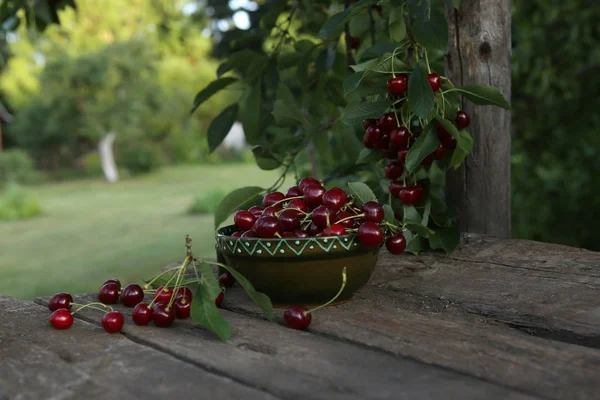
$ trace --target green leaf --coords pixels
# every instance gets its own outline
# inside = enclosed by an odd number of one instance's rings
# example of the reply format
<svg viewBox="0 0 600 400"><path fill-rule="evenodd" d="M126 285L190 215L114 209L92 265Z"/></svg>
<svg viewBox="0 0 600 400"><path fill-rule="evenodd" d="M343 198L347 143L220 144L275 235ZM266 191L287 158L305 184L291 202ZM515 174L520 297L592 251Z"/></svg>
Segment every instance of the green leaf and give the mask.
<svg viewBox="0 0 600 400"><path fill-rule="evenodd" d="M406 227L412 231L413 232L425 238L427 238L434 234L435 232L427 227L422 225L420 221L418 222L406 222Z"/></svg>
<svg viewBox="0 0 600 400"><path fill-rule="evenodd" d="M278 168L282 163L276 158L273 155L268 149L262 146L255 146L252 150L257 165L260 169L265 170L273 170Z"/></svg>
<svg viewBox="0 0 600 400"><path fill-rule="evenodd" d="M404 215L403 219L405 223L411 222L416 223L420 223L422 219L421 215L419 213L414 206L408 206L404 205L403 208L403 215Z"/></svg>
<svg viewBox="0 0 600 400"><path fill-rule="evenodd" d="M365 183L361 182L348 182L348 187L355 200L355 204L359 207L363 204L370 201L377 201L377 197L369 187Z"/></svg>
<svg viewBox="0 0 600 400"><path fill-rule="evenodd" d="M306 124L307 122L302 113L297 103L293 94L287 86L282 82L280 82L276 94L276 100L272 114L275 118L277 124L286 124L290 120Z"/></svg>
<svg viewBox="0 0 600 400"><path fill-rule="evenodd" d="M227 265L221 264L220 267L230 272L236 280L239 285L244 289L251 299L262 311L267 319L267 320L272 321L273 319L273 307L269 297L262 293L256 291L251 283L240 273L236 269L231 267Z"/></svg>
<svg viewBox="0 0 600 400"><path fill-rule="evenodd" d="M391 105L393 101L385 100L387 101L365 102L349 104L344 111L341 117L342 122L349 125L359 122L365 119L374 118L379 118Z"/></svg>
<svg viewBox="0 0 600 400"><path fill-rule="evenodd" d="M336 37L340 35L344 28L344 25L353 17L366 10L372 5L378 2L380 0L362 0L355 3L344 11L333 15L329 18L321 28L317 36L321 39L328 39Z"/></svg>
<svg viewBox="0 0 600 400"><path fill-rule="evenodd" d="M211 82L211 83L197 94L195 98L190 113L194 112L200 105L211 97L216 93L233 83L239 79L232 77L223 77Z"/></svg>
<svg viewBox="0 0 600 400"><path fill-rule="evenodd" d="M443 170L439 167L437 163L433 163L429 169L428 173L428 177L432 185L446 186L445 185L446 180L445 178L445 174Z"/></svg>
<svg viewBox="0 0 600 400"><path fill-rule="evenodd" d="M344 79L343 86L344 94L348 94L354 91L359 87L365 73L361 72L356 72L349 75Z"/></svg>
<svg viewBox="0 0 600 400"><path fill-rule="evenodd" d="M360 72L372 69L375 66L379 64L379 60L375 59L373 59L362 63L350 66L350 68L356 72Z"/></svg>
<svg viewBox="0 0 600 400"><path fill-rule="evenodd" d="M242 71L245 71L249 65L249 60L251 60L258 56L264 57L255 51L248 49L244 49L237 52L233 53L228 56L227 60L220 64L217 70L217 78L221 78L221 76L232 69L237 68Z"/></svg>
<svg viewBox="0 0 600 400"><path fill-rule="evenodd" d="M510 110L511 108L504 96L496 88L486 85L473 84L471 85L467 85L460 87L456 86L454 90L461 93L469 100L475 104L480 105L495 105L505 109Z"/></svg>
<svg viewBox="0 0 600 400"><path fill-rule="evenodd" d="M406 157L406 170L410 173L414 172L421 164L423 160L439 146L439 140L435 131L435 127L433 124L429 124L425 129L424 133L419 137L415 143L410 149Z"/></svg>
<svg viewBox="0 0 600 400"><path fill-rule="evenodd" d="M423 214L423 218L421 223L423 226L427 226L429 222L429 218L431 210L432 204L431 200L429 198L426 203L425 208Z"/></svg>
<svg viewBox="0 0 600 400"><path fill-rule="evenodd" d="M216 117L212 121L208 128L207 135L209 151L211 154L222 142L230 131L236 119L238 111L238 104L232 104L224 110Z"/></svg>
<svg viewBox="0 0 600 400"><path fill-rule="evenodd" d="M361 56L361 61L380 57L387 53L391 53L399 46L395 43L383 43L377 44L372 46L364 51Z"/></svg>
<svg viewBox="0 0 600 400"><path fill-rule="evenodd" d="M420 251L424 249L423 243L423 239L417 235L413 235L409 230L402 232L407 241L407 245L405 251L405 252L415 254L413 255L418 255Z"/></svg>
<svg viewBox="0 0 600 400"><path fill-rule="evenodd" d="M258 198L264 191L264 189L256 186L249 186L236 189L228 194L220 203L215 211L214 224L215 229L219 227L228 217L236 211L242 209L247 208L254 204Z"/></svg>
<svg viewBox="0 0 600 400"><path fill-rule="evenodd" d="M392 57L392 54L386 54L380 59L378 63L368 70L370 72L374 72L383 74L400 73L405 73L410 72L411 68L405 63L400 60L396 57Z"/></svg>
<svg viewBox="0 0 600 400"><path fill-rule="evenodd" d="M394 41L399 42L406 37L406 27L404 15L404 4L400 7L396 7L392 8L389 18L389 28L390 38Z"/></svg>
<svg viewBox="0 0 600 400"><path fill-rule="evenodd" d="M210 264L202 262L198 265L197 269L199 269L201 276L201 283L209 293L211 299L215 299L222 291L217 278Z"/></svg>
<svg viewBox="0 0 600 400"><path fill-rule="evenodd" d="M441 228L436 231L434 235L429 238L429 244L432 249L442 249L448 254L452 253L458 246L460 242L460 235L456 227L450 227L446 228Z"/></svg>
<svg viewBox="0 0 600 400"><path fill-rule="evenodd" d="M385 221L391 224L394 224L395 222L395 217L394 212L392 208L389 204L384 204L383 207L384 213L384 217Z"/></svg>
<svg viewBox="0 0 600 400"><path fill-rule="evenodd" d="M460 166L466 157L472 150L473 144L473 140L469 133L465 130L458 131L457 144L457 148L454 150L450 164L450 166L456 169Z"/></svg>
<svg viewBox="0 0 600 400"><path fill-rule="evenodd" d="M435 49L445 51L447 50L448 42L448 25L445 16L438 11L432 10L428 21L419 19L415 19L412 29L415 39L417 42L428 50Z"/></svg>
<svg viewBox="0 0 600 400"><path fill-rule="evenodd" d="M192 298L191 311L191 318L195 321L199 323L205 328L216 334L222 341L226 341L231 335L231 326L229 322L223 319L219 312L219 310L215 304L215 297L212 296L211 291L203 284L199 284Z"/></svg>
<svg viewBox="0 0 600 400"><path fill-rule="evenodd" d="M370 164L375 163L382 159L383 159L383 155L381 151L377 149L373 149L363 148L359 154L356 164Z"/></svg>
<svg viewBox="0 0 600 400"><path fill-rule="evenodd" d="M408 85L408 104L411 110L419 117L424 118L428 118L434 104L434 95L428 79L428 75L426 70L422 63L419 63L410 75Z"/></svg>
<svg viewBox="0 0 600 400"><path fill-rule="evenodd" d="M242 124L246 141L252 145L259 143L262 137L261 112L262 108L262 103L261 82L260 81L255 85L246 89L239 102L239 119Z"/></svg>

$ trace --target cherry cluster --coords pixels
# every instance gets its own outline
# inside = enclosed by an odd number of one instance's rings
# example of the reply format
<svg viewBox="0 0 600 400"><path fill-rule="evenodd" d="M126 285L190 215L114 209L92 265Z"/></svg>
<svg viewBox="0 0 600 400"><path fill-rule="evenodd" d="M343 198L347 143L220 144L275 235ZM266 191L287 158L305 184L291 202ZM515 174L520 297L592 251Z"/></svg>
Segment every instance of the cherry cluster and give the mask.
<svg viewBox="0 0 600 400"><path fill-rule="evenodd" d="M386 112L378 119L369 119L362 121L365 132L363 138L363 144L366 148L381 150L387 161L385 168L385 177L391 180L389 187L390 193L401 200L403 204L410 205L417 203L424 198L424 187L418 184L406 185L404 180L400 181L405 169L407 154L423 131L421 126L414 128L408 122L405 126L395 112ZM431 165L433 161L442 159L447 151L456 148L456 140L436 119L436 129L440 142L437 148L430 154L426 156L422 163L426 167ZM408 88L408 75L402 74L392 78L387 81L388 92L393 96L405 96ZM465 111L459 110L456 115L455 120L456 126L460 129L470 126L470 117ZM440 90L441 83L441 76L435 73L430 73L427 78L434 93Z"/></svg>
<svg viewBox="0 0 600 400"><path fill-rule="evenodd" d="M297 186L290 187L285 194L281 192L269 192L262 198L262 206L254 206L246 210L237 211L234 216L234 223L238 230L231 237L254 238L302 238L318 236L339 236L356 232L360 244L369 247L376 247L382 244L385 238L384 228L392 233L386 240L386 247L392 254L401 254L406 246L406 241L399 227L384 221L384 210L379 203L372 201L366 202L359 207L355 206L353 197L337 186L327 190L316 178L308 177L302 179Z"/></svg>

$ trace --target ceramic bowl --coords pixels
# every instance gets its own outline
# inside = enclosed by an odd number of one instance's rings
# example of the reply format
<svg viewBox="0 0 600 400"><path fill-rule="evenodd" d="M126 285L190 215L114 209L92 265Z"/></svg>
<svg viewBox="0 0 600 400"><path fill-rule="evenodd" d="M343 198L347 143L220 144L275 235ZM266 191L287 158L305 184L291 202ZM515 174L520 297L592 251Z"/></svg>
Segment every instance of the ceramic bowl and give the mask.
<svg viewBox="0 0 600 400"><path fill-rule="evenodd" d="M342 281L342 270L346 266L347 276L347 285L334 304L346 301L359 289L367 283L376 265L379 248L368 248L359 243L356 234L349 234L345 236L272 239L239 238L229 236L236 231L235 226L228 226L218 230L216 240L217 256L221 262L236 268L254 285L255 289L269 296L274 306L281 307L292 305L314 306L326 303L339 291Z"/></svg>

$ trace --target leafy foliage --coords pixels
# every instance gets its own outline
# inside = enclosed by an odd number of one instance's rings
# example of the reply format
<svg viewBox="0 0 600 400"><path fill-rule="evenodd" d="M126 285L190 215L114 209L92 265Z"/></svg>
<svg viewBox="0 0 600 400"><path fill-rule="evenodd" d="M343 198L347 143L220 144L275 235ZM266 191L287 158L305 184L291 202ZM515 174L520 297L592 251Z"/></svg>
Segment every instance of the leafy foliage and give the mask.
<svg viewBox="0 0 600 400"><path fill-rule="evenodd" d="M0 220L17 220L29 218L41 215L42 213L42 209L38 198L15 183L11 181L0 194Z"/></svg>
<svg viewBox="0 0 600 400"><path fill-rule="evenodd" d="M29 183L37 179L37 174L35 170L33 161L29 155L23 151L14 149L10 149L5 151L0 152L0 184L14 181L24 183Z"/></svg>

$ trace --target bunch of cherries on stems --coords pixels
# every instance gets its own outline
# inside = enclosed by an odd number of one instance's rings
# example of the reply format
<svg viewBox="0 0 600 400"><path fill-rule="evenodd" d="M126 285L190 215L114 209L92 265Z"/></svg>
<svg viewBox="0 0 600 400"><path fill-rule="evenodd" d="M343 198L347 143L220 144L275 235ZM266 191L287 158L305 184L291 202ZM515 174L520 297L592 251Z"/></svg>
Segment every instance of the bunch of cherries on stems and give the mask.
<svg viewBox="0 0 600 400"><path fill-rule="evenodd" d="M382 244L385 238L384 230L391 233L385 241L387 249L394 254L403 253L406 247L406 240L402 233L403 227L384 221L384 211L382 206L374 201L365 202L359 207L355 205L355 200L342 189L337 187L326 190L321 182L311 177L305 177L295 186L290 187L285 194L281 192L270 192L263 197L262 206L254 206L246 210L237 211L234 216L234 223L238 230L231 237L254 238L301 238L317 236L338 236L356 232L360 244L369 247L376 247Z"/></svg>
<svg viewBox="0 0 600 400"><path fill-rule="evenodd" d="M182 265L166 270L142 287L138 284L132 283L121 289L121 282L117 279L110 279L103 283L98 292L98 302L83 304L74 303L71 295L67 293L58 293L52 296L47 307L53 312L49 319L52 326L57 329L68 329L73 323L73 314L85 308L91 308L105 313L101 321L105 330L110 333L120 332L125 322L123 315L118 311L114 311L108 305L120 302L127 307L133 307L132 318L136 325L147 325L152 321L158 327L169 327L176 318L181 319L189 318L191 310L192 293L190 289L180 284L183 280L183 275L187 267L187 262ZM219 278L219 283L222 288L234 286L235 278L228 272L224 272ZM165 274L173 271L170 281L157 289L150 289L151 284ZM224 291L221 291L214 301L219 308L224 300ZM154 296L149 304L144 303L145 293ZM70 311L73 306L78 307L75 311Z"/></svg>
<svg viewBox="0 0 600 400"><path fill-rule="evenodd" d="M422 132L422 128L411 130L410 123L404 125L395 112L386 112L378 119L369 119L362 121L365 132L363 138L363 144L366 148L380 150L388 161L385 167L385 177L391 180L389 187L390 193L401 200L403 204L410 205L417 203L424 198L424 187L418 184L406 185L404 180L399 180L404 173L407 155L410 149ZM443 158L446 151L456 149L456 139L436 120L436 130L440 143L437 148L422 161L423 166L430 166L434 160L439 160ZM391 78L387 82L389 94L393 96L404 96L408 88L408 76L404 73ZM458 129L467 128L470 124L470 117L464 110L458 110L454 121ZM442 78L437 73L429 73L428 77L429 83L434 93L439 91Z"/></svg>

